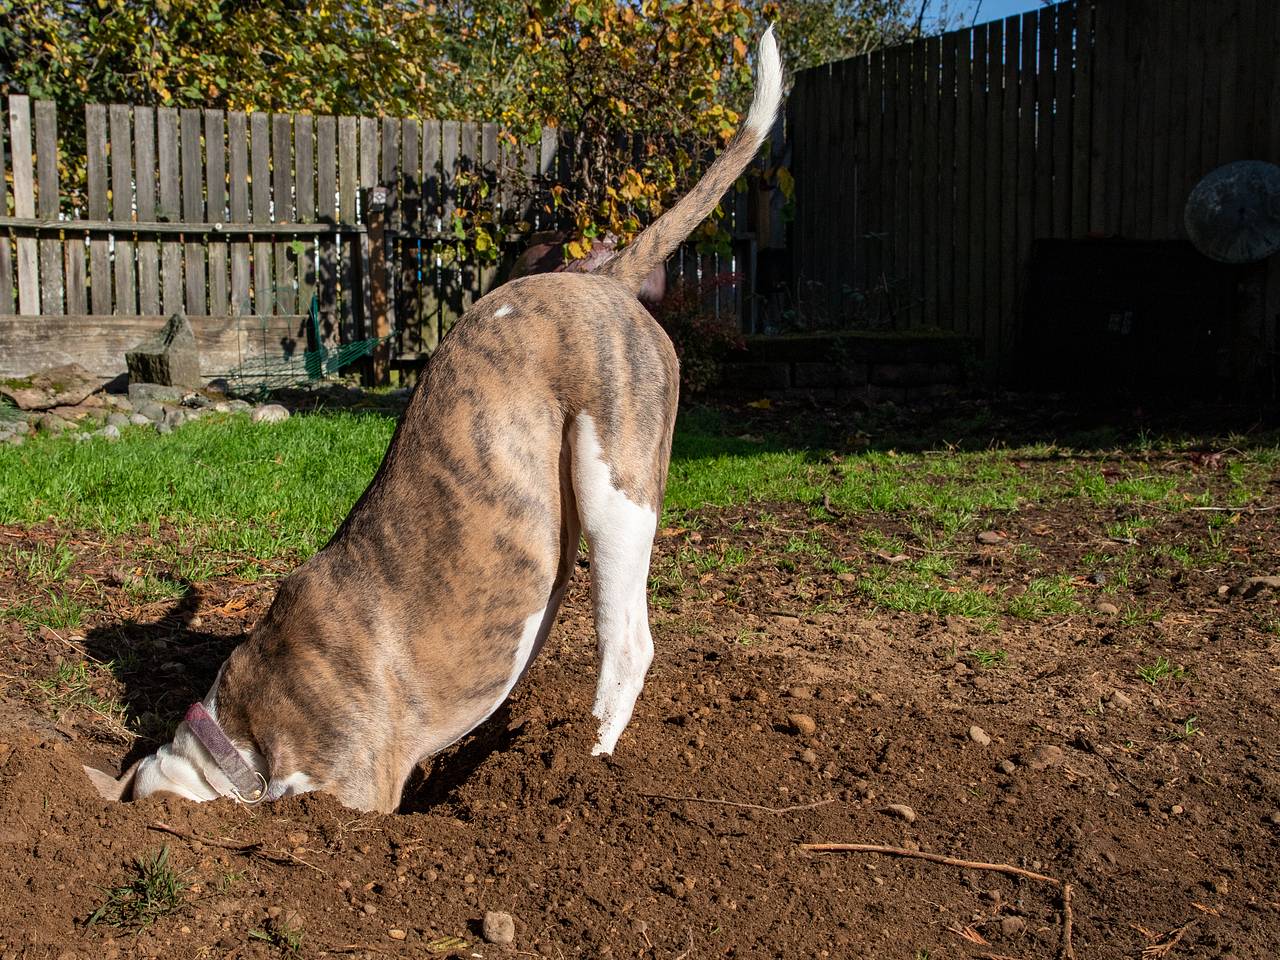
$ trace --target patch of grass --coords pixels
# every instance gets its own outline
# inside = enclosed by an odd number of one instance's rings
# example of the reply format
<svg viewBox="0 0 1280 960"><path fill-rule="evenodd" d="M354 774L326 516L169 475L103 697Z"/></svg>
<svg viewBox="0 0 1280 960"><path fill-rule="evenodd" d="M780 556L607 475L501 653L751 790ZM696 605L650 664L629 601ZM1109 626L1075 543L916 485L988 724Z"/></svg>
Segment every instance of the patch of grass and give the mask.
<svg viewBox="0 0 1280 960"><path fill-rule="evenodd" d="M1137 668L1135 672L1140 679L1154 687L1163 679L1182 680L1187 674L1185 668L1174 663L1164 656L1158 656L1155 662L1150 666Z"/></svg>
<svg viewBox="0 0 1280 960"><path fill-rule="evenodd" d="M978 590L954 584L943 585L930 576L924 576L909 570L900 574L873 568L858 582L859 589L874 604L891 609L912 612L925 612L940 616L955 615L979 618L993 616L998 612L993 597Z"/></svg>
<svg viewBox="0 0 1280 960"><path fill-rule="evenodd" d="M164 577L148 572L141 576L130 579L125 586L126 592L133 601L140 604L145 604L181 598L189 592L189 585L180 581Z"/></svg>
<svg viewBox="0 0 1280 960"><path fill-rule="evenodd" d="M85 662L59 661L53 675L35 684L58 719L75 708L87 710L120 727L125 728L126 709L107 691L115 678L110 665L89 664Z"/></svg>
<svg viewBox="0 0 1280 960"><path fill-rule="evenodd" d="M1010 615L1024 619L1041 619L1045 617L1070 613L1079 609L1075 589L1069 576L1061 575L1053 577L1036 578L1030 581L1025 592L1008 600L1007 611Z"/></svg>
<svg viewBox="0 0 1280 960"><path fill-rule="evenodd" d="M119 927L144 928L159 919L178 911L183 906L183 894L189 885L186 873L178 871L170 862L168 845L150 856L142 855L135 859L132 876L124 884L108 890L105 902L95 910L88 920L89 925L102 924Z"/></svg>
<svg viewBox="0 0 1280 960"><path fill-rule="evenodd" d="M18 574L33 582L49 585L61 582L66 576L75 560L75 554L63 541L56 544L37 544L30 549L15 548L8 554L8 562Z"/></svg>
<svg viewBox="0 0 1280 960"><path fill-rule="evenodd" d="M300 956L304 935L301 926L289 926L281 922L271 924L264 929L251 929L248 933L249 937L266 943L275 947L287 956Z"/></svg>
<svg viewBox="0 0 1280 960"><path fill-rule="evenodd" d="M1119 622L1125 626L1136 626L1149 624L1160 620L1164 614L1163 608L1157 607L1148 610L1136 607L1130 607L1122 611Z"/></svg>
<svg viewBox="0 0 1280 960"><path fill-rule="evenodd" d="M1186 740L1198 736L1204 736L1198 724L1198 718L1195 716L1190 716L1183 721L1180 725L1174 728L1170 737L1171 740Z"/></svg>
<svg viewBox="0 0 1280 960"><path fill-rule="evenodd" d="M0 620L15 620L31 631L43 626L55 630L73 629L79 627L88 608L84 603L71 594L46 591L46 601L41 602L30 600L20 602L11 606L0 608Z"/></svg>
<svg viewBox="0 0 1280 960"><path fill-rule="evenodd" d="M1133 517L1108 524L1106 531L1107 536L1118 541L1124 541L1135 540L1139 532L1152 528L1155 524L1155 520L1143 517Z"/></svg>
<svg viewBox="0 0 1280 960"><path fill-rule="evenodd" d="M989 650L983 649L975 649L967 652L966 656L973 660L983 669L992 669L1003 665L1007 659L1007 653L1000 649Z"/></svg>

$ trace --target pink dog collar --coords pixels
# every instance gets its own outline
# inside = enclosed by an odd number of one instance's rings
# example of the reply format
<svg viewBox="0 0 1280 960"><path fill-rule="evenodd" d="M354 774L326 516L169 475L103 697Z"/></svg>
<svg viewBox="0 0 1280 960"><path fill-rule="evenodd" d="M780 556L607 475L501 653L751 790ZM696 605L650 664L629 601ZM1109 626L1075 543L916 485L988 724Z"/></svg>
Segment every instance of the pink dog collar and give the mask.
<svg viewBox="0 0 1280 960"><path fill-rule="evenodd" d="M260 802L265 796L267 783L263 776L249 767L216 720L206 709L200 701L190 706L184 718L192 732L211 755L220 770L231 782L237 800L250 804Z"/></svg>

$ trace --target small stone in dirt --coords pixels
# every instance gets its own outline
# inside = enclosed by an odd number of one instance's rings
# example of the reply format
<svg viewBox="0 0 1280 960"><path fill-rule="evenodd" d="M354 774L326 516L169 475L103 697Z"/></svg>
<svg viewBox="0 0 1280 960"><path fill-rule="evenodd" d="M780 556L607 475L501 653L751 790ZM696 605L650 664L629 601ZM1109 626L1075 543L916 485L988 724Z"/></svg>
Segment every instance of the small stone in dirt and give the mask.
<svg viewBox="0 0 1280 960"><path fill-rule="evenodd" d="M1120 690L1116 690L1111 692L1108 698L1109 704L1115 708L1120 709L1127 709L1133 706L1133 700L1126 694Z"/></svg>
<svg viewBox="0 0 1280 960"><path fill-rule="evenodd" d="M812 717L804 714L797 713L788 715L788 720L794 732L802 736L812 736L816 731L817 727L816 723Z"/></svg>
<svg viewBox="0 0 1280 960"><path fill-rule="evenodd" d="M499 945L509 945L513 943L515 938L515 930L514 919L509 913L498 911L488 911L484 916L482 924L482 934L485 940L491 943Z"/></svg>
<svg viewBox="0 0 1280 960"><path fill-rule="evenodd" d="M405 940L406 936L406 930L395 928L388 929L388 935L391 939L401 941Z"/></svg>
<svg viewBox="0 0 1280 960"><path fill-rule="evenodd" d="M365 903L362 908L364 913L367 915L373 915L377 913L377 907L372 903Z"/></svg>
<svg viewBox="0 0 1280 960"><path fill-rule="evenodd" d="M276 423L281 422L289 418L290 414L286 408L279 404L265 404L256 408L251 415L251 421L255 423Z"/></svg>
<svg viewBox="0 0 1280 960"><path fill-rule="evenodd" d="M997 531L980 531L976 536L976 542L982 545L997 545L1003 542L1006 538Z"/></svg>
<svg viewBox="0 0 1280 960"><path fill-rule="evenodd" d="M810 764L816 763L817 757L816 753L811 749L806 749L800 752L800 759L804 762Z"/></svg>
<svg viewBox="0 0 1280 960"><path fill-rule="evenodd" d="M1032 770L1042 771L1059 764L1063 761L1064 757L1063 751L1058 746L1047 744L1041 744L1034 749L1026 763Z"/></svg>
<svg viewBox="0 0 1280 960"><path fill-rule="evenodd" d="M910 806L903 804L890 804L883 808L882 812L899 818L909 823L914 823L918 817L915 812Z"/></svg>
<svg viewBox="0 0 1280 960"><path fill-rule="evenodd" d="M1280 827L1280 810L1276 810L1271 813L1268 819L1270 823L1274 826Z"/></svg>
<svg viewBox="0 0 1280 960"><path fill-rule="evenodd" d="M1000 762L999 767L1002 773L1011 776L1017 771L1017 764L1013 761L1006 758Z"/></svg>
<svg viewBox="0 0 1280 960"><path fill-rule="evenodd" d="M1025 922L1022 918L1014 916L1005 916L1000 923L1000 929L1003 936L1008 937L1013 937L1017 936L1023 932L1025 928Z"/></svg>
<svg viewBox="0 0 1280 960"><path fill-rule="evenodd" d="M1232 592L1246 599L1250 599L1265 590L1273 590L1280 591L1280 576L1253 576L1236 585Z"/></svg>
<svg viewBox="0 0 1280 960"><path fill-rule="evenodd" d="M982 727L973 724L968 730L968 738L981 746L988 746L992 742L990 737Z"/></svg>
<svg viewBox="0 0 1280 960"><path fill-rule="evenodd" d="M1100 600L1095 605L1095 611L1101 614L1109 616L1113 616L1119 613L1118 607L1114 604L1105 600Z"/></svg>
<svg viewBox="0 0 1280 960"><path fill-rule="evenodd" d="M788 689L788 696L793 699L809 699L813 697L813 692L811 688L804 686L794 686Z"/></svg>

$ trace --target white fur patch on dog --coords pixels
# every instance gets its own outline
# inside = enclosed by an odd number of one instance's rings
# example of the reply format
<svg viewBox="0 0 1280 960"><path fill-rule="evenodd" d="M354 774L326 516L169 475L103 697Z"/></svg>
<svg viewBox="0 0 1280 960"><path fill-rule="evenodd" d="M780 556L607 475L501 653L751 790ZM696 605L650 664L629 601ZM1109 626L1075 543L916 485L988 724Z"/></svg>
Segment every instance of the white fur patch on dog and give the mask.
<svg viewBox="0 0 1280 960"><path fill-rule="evenodd" d="M571 427L573 485L590 551L591 589L597 633L599 672L593 715L601 722L593 755L612 754L620 735L628 724L654 653L647 615L647 582L650 556L658 519L656 510L636 503L613 485L611 468L605 458L592 417L579 413Z"/></svg>
<svg viewBox="0 0 1280 960"><path fill-rule="evenodd" d="M495 317L500 318L510 315L513 311L513 306L506 304L496 310L494 314Z"/></svg>

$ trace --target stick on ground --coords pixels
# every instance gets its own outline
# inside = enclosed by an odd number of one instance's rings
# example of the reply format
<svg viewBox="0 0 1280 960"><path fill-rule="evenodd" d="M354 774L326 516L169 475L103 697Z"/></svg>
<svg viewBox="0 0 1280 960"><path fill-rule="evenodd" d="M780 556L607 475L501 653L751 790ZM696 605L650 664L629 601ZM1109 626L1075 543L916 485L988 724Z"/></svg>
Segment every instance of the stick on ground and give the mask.
<svg viewBox="0 0 1280 960"><path fill-rule="evenodd" d="M834 797L810 803L775 808L761 805L717 799L686 796L647 793L640 795L652 799L662 799L679 802L691 802L726 806L777 814L786 813L816 808L836 802Z"/></svg>
<svg viewBox="0 0 1280 960"><path fill-rule="evenodd" d="M967 860L932 853L885 845L849 843L810 843L799 845L801 850L812 852L863 852L917 859L960 868L998 872L1013 876L1018 876L1050 884L1060 889L1063 918L1063 935L1061 957L1065 960L1074 960L1075 956L1072 943L1073 917L1071 902L1072 886L1056 878L1011 865Z"/></svg>

